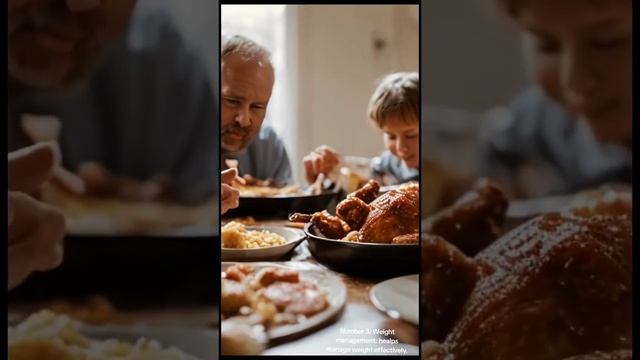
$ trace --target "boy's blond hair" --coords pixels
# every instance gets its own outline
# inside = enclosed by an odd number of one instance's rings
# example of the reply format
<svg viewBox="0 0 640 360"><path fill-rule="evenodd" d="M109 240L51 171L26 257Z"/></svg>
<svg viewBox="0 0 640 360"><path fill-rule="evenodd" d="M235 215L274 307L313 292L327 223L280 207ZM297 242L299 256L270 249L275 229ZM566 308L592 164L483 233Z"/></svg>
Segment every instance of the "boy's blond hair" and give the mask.
<svg viewBox="0 0 640 360"><path fill-rule="evenodd" d="M390 117L400 118L404 121L418 121L419 116L420 96L419 74L416 72L399 72L387 75L381 81L372 96L369 103L368 110L369 119L375 123L378 127L382 127Z"/></svg>

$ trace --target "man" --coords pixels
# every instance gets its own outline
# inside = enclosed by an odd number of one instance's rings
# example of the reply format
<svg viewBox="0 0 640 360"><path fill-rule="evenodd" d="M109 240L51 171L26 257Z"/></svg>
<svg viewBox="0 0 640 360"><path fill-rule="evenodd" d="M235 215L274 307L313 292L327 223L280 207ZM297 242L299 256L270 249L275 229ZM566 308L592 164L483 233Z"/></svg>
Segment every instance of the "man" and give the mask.
<svg viewBox="0 0 640 360"><path fill-rule="evenodd" d="M285 146L271 126L263 125L274 82L274 70L269 58L270 54L265 48L242 36L236 35L223 37L221 56L222 153L224 168L226 159L238 159L238 172L243 175L250 175L259 179L272 179L277 185L285 185L292 182L292 170Z"/></svg>
<svg viewBox="0 0 640 360"><path fill-rule="evenodd" d="M498 1L499 5L522 31L528 64L535 83L520 94L510 106L511 114L507 121L490 130L482 150L482 171L495 179L514 197L534 197L569 194L609 184L620 184L625 188L632 183L632 129L634 121L632 114L632 1L589 2L574 0L570 1Z"/></svg>
<svg viewBox="0 0 640 360"><path fill-rule="evenodd" d="M88 190L108 195L144 199L149 179L158 176L168 177L174 185L173 199L185 202L198 202L218 194L217 127L215 120L217 98L212 94L206 70L195 55L189 52L170 20L160 13L134 10L135 0L108 1L70 0L8 0L8 69L9 74L8 151L21 150L9 154L9 289L23 281L30 272L49 269L59 264L62 254L61 240L64 235L64 219L59 212L31 197L51 173L58 172L60 165L50 144L24 149L35 140L27 136L24 119L38 117L57 118L61 125L60 146L65 167L79 174ZM157 196L167 193L156 191Z"/></svg>
<svg viewBox="0 0 640 360"><path fill-rule="evenodd" d="M140 197L146 181L153 178L171 179L174 199L187 202L202 201L217 192L217 127L215 121L215 97L212 93L206 69L196 55L187 50L182 38L167 15L134 6L137 1L10 0L8 4L9 16L8 44L9 80L9 151L32 143L23 130L22 120L26 115L55 116L61 123L60 143L65 167L79 174L87 183L87 189L102 193ZM140 182L139 191L131 191L131 181L119 181L122 177ZM126 191L117 188L122 185L130 187Z"/></svg>
<svg viewBox="0 0 640 360"><path fill-rule="evenodd" d="M279 187L293 182L292 170L285 146L272 127L263 124L274 83L274 70L270 58L270 52L262 46L247 38L239 35L228 35L223 38L221 54L222 151L224 168L226 159L238 159L238 172L244 176L248 175L261 180L271 179ZM337 153L328 146L322 146L304 158L305 179L311 184L320 173L326 173L335 167L338 161Z"/></svg>

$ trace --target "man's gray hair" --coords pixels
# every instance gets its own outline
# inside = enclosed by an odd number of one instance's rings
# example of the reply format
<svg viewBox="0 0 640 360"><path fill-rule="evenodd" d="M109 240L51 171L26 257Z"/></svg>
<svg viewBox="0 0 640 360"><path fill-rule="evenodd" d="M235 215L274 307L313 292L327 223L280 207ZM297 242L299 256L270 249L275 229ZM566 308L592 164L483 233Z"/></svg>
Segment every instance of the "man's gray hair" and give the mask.
<svg viewBox="0 0 640 360"><path fill-rule="evenodd" d="M227 35L223 36L222 41L221 58L231 54L237 54L246 59L261 59L270 61L271 54L269 50L250 39L241 35L234 34L232 35Z"/></svg>

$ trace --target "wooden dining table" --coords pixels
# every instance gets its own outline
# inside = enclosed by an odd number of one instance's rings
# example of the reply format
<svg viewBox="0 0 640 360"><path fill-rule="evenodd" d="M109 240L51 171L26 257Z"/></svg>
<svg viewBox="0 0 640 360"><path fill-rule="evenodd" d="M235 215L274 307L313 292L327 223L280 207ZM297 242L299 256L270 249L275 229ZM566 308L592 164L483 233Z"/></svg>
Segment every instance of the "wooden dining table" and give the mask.
<svg viewBox="0 0 640 360"><path fill-rule="evenodd" d="M341 313L331 322L319 329L279 343L272 344L264 351L264 355L346 355L353 354L380 355L419 355L419 327L413 324L390 315L378 309L371 301L370 292L375 285L390 278L364 278L336 272L317 262L310 252L305 240L285 258L275 263L286 265L294 262L307 268L326 272L336 275L344 283L347 290L346 303ZM275 225L286 226L291 224L285 220L256 220L253 226L266 225Z"/></svg>

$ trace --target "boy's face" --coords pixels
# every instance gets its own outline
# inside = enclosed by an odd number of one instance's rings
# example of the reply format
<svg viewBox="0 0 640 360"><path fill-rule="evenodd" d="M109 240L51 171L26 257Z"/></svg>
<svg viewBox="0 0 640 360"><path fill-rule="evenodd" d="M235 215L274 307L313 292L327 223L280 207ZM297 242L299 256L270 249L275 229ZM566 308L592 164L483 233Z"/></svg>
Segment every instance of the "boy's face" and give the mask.
<svg viewBox="0 0 640 360"><path fill-rule="evenodd" d="M124 30L134 7L136 0L91 1L52 0L8 0L8 67L10 79L22 85L41 89L52 90L71 86L87 77L93 69L106 47Z"/></svg>
<svg viewBox="0 0 640 360"><path fill-rule="evenodd" d="M397 117L390 117L385 120L384 124L381 128L384 133L384 139L387 149L395 156L401 159L406 167L417 169L419 166L419 123L417 119L410 121Z"/></svg>
<svg viewBox="0 0 640 360"><path fill-rule="evenodd" d="M235 54L229 54L223 60L221 66L222 141L222 148L230 152L239 152L246 148L259 131L264 120L274 81L274 74L272 66L268 62L256 59L246 60Z"/></svg>
<svg viewBox="0 0 640 360"><path fill-rule="evenodd" d="M601 141L625 144L631 144L632 117L631 112L632 101L631 97L632 33L631 0L604 1L600 2L581 0L523 0L517 15L517 20L523 26L532 46L533 62L536 80L550 97L557 101L568 111L579 118L586 120L596 137Z"/></svg>

